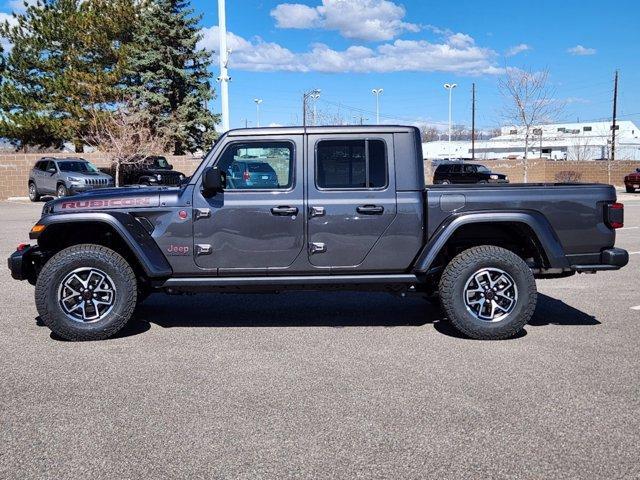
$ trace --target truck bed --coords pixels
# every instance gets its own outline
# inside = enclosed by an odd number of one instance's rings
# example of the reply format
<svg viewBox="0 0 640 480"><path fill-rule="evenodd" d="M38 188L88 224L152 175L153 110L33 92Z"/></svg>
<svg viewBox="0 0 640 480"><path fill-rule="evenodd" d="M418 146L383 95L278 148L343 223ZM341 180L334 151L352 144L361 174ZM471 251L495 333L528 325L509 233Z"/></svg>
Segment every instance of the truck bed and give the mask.
<svg viewBox="0 0 640 480"><path fill-rule="evenodd" d="M570 264L580 264L593 262L603 248L613 247L615 240L615 231L606 225L604 211L606 205L616 201L616 192L613 186L600 184L533 183L535 184L501 184L433 185L425 188L425 199L427 215L427 238L431 238L443 224L451 220L451 214L458 215L474 212L495 213L510 211L535 212L546 219L559 239Z"/></svg>

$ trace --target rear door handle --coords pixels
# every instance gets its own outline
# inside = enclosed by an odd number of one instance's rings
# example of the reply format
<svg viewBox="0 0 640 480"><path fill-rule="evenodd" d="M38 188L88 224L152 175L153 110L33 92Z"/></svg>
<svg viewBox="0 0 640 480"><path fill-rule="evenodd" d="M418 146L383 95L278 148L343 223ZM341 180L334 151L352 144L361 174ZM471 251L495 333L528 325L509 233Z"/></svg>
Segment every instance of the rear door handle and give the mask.
<svg viewBox="0 0 640 480"><path fill-rule="evenodd" d="M384 210L384 206L368 205L363 205L356 208L356 211L361 214L366 215L379 215L383 214Z"/></svg>
<svg viewBox="0 0 640 480"><path fill-rule="evenodd" d="M298 208L296 207L282 206L279 206L271 208L271 212L273 215L280 216L290 216L297 215L298 213Z"/></svg>

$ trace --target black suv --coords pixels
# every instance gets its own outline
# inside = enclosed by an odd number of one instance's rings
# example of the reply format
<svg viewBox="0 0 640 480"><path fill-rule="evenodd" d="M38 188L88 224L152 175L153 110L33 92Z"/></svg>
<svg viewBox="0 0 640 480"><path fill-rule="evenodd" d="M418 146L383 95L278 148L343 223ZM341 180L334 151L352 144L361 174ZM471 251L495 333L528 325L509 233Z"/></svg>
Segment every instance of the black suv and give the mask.
<svg viewBox="0 0 640 480"><path fill-rule="evenodd" d="M434 184L453 184L476 183L508 183L508 177L505 175L491 172L488 168L480 164L460 163L441 163L435 170L433 181Z"/></svg>
<svg viewBox="0 0 640 480"><path fill-rule="evenodd" d="M120 185L133 185L137 184L150 186L154 185L175 186L181 184L186 177L182 172L173 171L173 167L164 156L149 156L144 161L122 166Z"/></svg>

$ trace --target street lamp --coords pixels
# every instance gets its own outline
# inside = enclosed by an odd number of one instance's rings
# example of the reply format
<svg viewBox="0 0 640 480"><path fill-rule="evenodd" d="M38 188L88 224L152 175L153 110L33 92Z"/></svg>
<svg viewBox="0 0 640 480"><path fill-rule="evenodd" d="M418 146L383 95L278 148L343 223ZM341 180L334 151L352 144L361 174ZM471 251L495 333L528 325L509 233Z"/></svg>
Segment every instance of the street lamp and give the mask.
<svg viewBox="0 0 640 480"><path fill-rule="evenodd" d="M444 86L445 89L448 90L449 96L449 110L448 133L448 141L449 159L451 159L451 147L452 125L452 93L453 89L457 87L457 84L453 84L445 83Z"/></svg>
<svg viewBox="0 0 640 480"><path fill-rule="evenodd" d="M322 90L316 89L309 91L303 93L303 105L302 103L303 111L303 127L306 128L307 106L307 100L311 97L315 99L319 98L321 91ZM314 106L315 108L315 103Z"/></svg>
<svg viewBox="0 0 640 480"><path fill-rule="evenodd" d="M313 126L317 126L317 109L316 107L317 101L320 97L321 90L316 90L309 95L309 96L313 101Z"/></svg>
<svg viewBox="0 0 640 480"><path fill-rule="evenodd" d="M372 89L372 95L373 93L376 97L376 124L379 125L379 97L383 92L383 88L378 88L380 89Z"/></svg>
<svg viewBox="0 0 640 480"><path fill-rule="evenodd" d="M261 99L255 98L254 101L256 104L256 111L257 119L256 123L257 127L260 127L260 104L264 101Z"/></svg>

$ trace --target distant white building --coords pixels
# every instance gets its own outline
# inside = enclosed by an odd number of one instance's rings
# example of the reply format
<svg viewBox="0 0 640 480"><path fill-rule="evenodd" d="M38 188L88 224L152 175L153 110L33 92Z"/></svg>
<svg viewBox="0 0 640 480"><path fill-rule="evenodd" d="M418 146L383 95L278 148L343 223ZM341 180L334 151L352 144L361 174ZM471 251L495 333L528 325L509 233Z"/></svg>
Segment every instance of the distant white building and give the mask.
<svg viewBox="0 0 640 480"><path fill-rule="evenodd" d="M546 158L554 160L597 160L610 158L612 122L584 122L582 123L571 123L543 125L532 128L529 140L529 158ZM484 160L502 158L523 158L525 149L524 127L502 127L500 135L487 140L479 140L475 142L476 160ZM640 160L640 130L632 121L621 121L616 123L616 159ZM433 160L449 158L471 159L471 141L452 141L450 147L448 141L423 142L423 158Z"/></svg>

